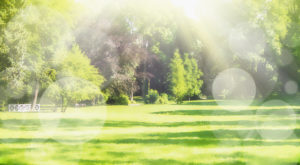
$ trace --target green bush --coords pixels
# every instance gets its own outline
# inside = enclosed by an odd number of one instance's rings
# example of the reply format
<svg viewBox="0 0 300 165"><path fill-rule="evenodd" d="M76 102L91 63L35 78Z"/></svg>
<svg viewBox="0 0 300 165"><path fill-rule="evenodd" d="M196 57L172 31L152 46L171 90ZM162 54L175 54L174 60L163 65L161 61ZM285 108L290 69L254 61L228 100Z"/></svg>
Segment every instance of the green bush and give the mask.
<svg viewBox="0 0 300 165"><path fill-rule="evenodd" d="M148 93L148 95L146 95L144 100L145 104L154 104L158 101L159 97L159 94L157 90L154 90L150 89Z"/></svg>
<svg viewBox="0 0 300 165"><path fill-rule="evenodd" d="M128 105L130 101L129 100L128 96L123 94L122 94L118 96L110 96L107 101L107 104L116 105Z"/></svg>
<svg viewBox="0 0 300 165"><path fill-rule="evenodd" d="M5 111L6 106L6 102L5 101L1 101L3 102L0 102L0 111Z"/></svg>
<svg viewBox="0 0 300 165"><path fill-rule="evenodd" d="M163 93L163 95L162 93L160 97L159 95L158 103L163 104L168 104L168 95L165 93Z"/></svg>
<svg viewBox="0 0 300 165"><path fill-rule="evenodd" d="M131 104L136 104L138 103L134 100L130 101Z"/></svg>

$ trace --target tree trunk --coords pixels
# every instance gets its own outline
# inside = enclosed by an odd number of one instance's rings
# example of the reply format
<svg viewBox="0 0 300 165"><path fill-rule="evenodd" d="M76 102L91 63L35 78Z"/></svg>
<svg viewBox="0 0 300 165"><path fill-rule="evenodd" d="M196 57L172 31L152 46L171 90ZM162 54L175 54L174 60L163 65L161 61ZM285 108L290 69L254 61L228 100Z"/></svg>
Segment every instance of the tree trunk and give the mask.
<svg viewBox="0 0 300 165"><path fill-rule="evenodd" d="M134 83L133 81L131 85L130 96L130 101L133 102L134 88Z"/></svg>
<svg viewBox="0 0 300 165"><path fill-rule="evenodd" d="M150 79L149 77L148 83L148 87L147 90L148 88L147 95L148 93L148 92L151 88L150 83Z"/></svg>
<svg viewBox="0 0 300 165"><path fill-rule="evenodd" d="M143 80L143 84L142 93L144 99L147 94L147 86L146 71L146 60L144 63L144 71L143 71L145 75L144 75Z"/></svg>
<svg viewBox="0 0 300 165"><path fill-rule="evenodd" d="M36 81L35 89L33 103L31 109L31 111L33 111L36 105L39 92L39 83L40 82Z"/></svg>
<svg viewBox="0 0 300 165"><path fill-rule="evenodd" d="M64 105L64 99L62 95L61 96L61 112L63 112L63 111L64 107L63 109Z"/></svg>
<svg viewBox="0 0 300 165"><path fill-rule="evenodd" d="M68 106L68 101L66 96L65 98L62 94L61 96L61 103L62 101L61 105L62 103L61 108L61 112L66 112L66 110Z"/></svg>
<svg viewBox="0 0 300 165"><path fill-rule="evenodd" d="M130 97L130 101L133 102L133 90L131 90Z"/></svg>

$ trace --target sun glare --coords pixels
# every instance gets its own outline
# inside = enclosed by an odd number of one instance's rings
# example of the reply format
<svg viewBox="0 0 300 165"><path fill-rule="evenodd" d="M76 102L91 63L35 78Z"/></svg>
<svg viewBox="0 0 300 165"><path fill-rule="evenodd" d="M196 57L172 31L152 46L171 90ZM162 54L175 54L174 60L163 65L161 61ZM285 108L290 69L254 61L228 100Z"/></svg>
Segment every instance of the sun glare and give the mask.
<svg viewBox="0 0 300 165"><path fill-rule="evenodd" d="M199 17L197 13L197 0L171 0L171 1L173 4L175 6L183 9L186 15L187 16L192 19L193 19L197 20Z"/></svg>
<svg viewBox="0 0 300 165"><path fill-rule="evenodd" d="M219 4L228 3L232 1L230 0L215 0L211 1L205 0L171 0L172 4L177 7L183 10L185 14L185 15L191 19L198 21L201 19L211 21L216 21L217 17L218 16L220 15L219 10L221 10L216 7L221 5ZM221 21L219 20L218 20L217 21Z"/></svg>

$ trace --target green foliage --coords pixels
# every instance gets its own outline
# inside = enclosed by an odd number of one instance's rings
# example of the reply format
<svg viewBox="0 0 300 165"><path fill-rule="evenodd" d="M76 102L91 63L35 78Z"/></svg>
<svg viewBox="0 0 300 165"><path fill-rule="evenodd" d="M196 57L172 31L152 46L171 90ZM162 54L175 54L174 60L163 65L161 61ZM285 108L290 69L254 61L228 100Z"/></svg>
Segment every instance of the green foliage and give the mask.
<svg viewBox="0 0 300 165"><path fill-rule="evenodd" d="M63 101L65 105L70 105L84 101L93 100L101 96L101 92L98 86L97 86L86 80L74 77L67 77L59 80L48 88L47 91L48 93L48 90L53 90L52 93L58 103L60 101L60 99L64 99Z"/></svg>
<svg viewBox="0 0 300 165"><path fill-rule="evenodd" d="M25 68L22 60L26 53L27 48L26 41L28 34L26 31L23 23L14 21L14 18L17 14L25 5L25 1L21 0L4 0L0 2L0 88L1 92L0 101L3 104L7 102L9 97L21 97L26 87L24 81L26 78Z"/></svg>
<svg viewBox="0 0 300 165"><path fill-rule="evenodd" d="M150 89L148 95L145 96L144 101L145 104L167 104L168 102L168 95L166 93L162 93L160 96L157 90Z"/></svg>
<svg viewBox="0 0 300 165"><path fill-rule="evenodd" d="M23 33L23 28L21 24L15 24L14 27L11 26L9 27L8 26L9 23L18 12L23 8L25 4L25 0L1 0L0 3L0 72L4 70L8 67L11 66L11 62L9 58L9 54L10 48L8 44L7 46L6 36L10 36L14 38L10 38L16 41L20 40L22 40L21 36L19 35ZM9 33L5 30L9 28L14 28L14 30L9 31ZM15 42L16 48L19 44Z"/></svg>
<svg viewBox="0 0 300 165"><path fill-rule="evenodd" d="M49 87L55 93L52 93L53 98L61 99L56 96L63 96L63 104L67 105L70 102L75 102L92 99L100 94L100 87L104 79L99 73L97 69L90 65L90 61L80 50L76 44L70 52L67 47L74 41L71 33L74 21L74 6L75 2L72 0L56 0L52 1L30 0L26 1L20 0L5 0L0 2L0 71L1 77L0 82L3 95L0 99L1 103L13 96L13 100L24 100L25 97L30 98L27 102L31 99L30 95L35 95L33 105L36 102L40 91L44 91ZM56 83L57 87L51 84L60 79L71 76L93 84L86 87L79 87L83 84L80 81L73 84L68 84L68 90L62 89L66 87ZM73 89L77 89L81 92L74 93Z"/></svg>
<svg viewBox="0 0 300 165"><path fill-rule="evenodd" d="M282 46L281 40L285 37L288 31L288 27L291 20L289 16L289 8L292 8L293 0L274 0L266 2L259 0L248 0L244 2L243 3L247 5L249 9L249 20L265 29L265 30L267 37L268 42L269 42L273 49L277 54L281 54L281 50Z"/></svg>
<svg viewBox="0 0 300 165"><path fill-rule="evenodd" d="M160 96L159 95L158 91L156 90L150 89L147 95L145 96L144 101L146 104L153 104L157 103L157 100L158 102Z"/></svg>
<svg viewBox="0 0 300 165"><path fill-rule="evenodd" d="M129 105L130 101L128 96L123 94L122 94L118 96L114 95L109 97L106 103L108 104L115 105Z"/></svg>
<svg viewBox="0 0 300 165"><path fill-rule="evenodd" d="M175 97L175 101L178 103L182 103L183 99L186 95L189 99L194 96L199 96L201 93L201 89L203 82L201 79L201 77L203 74L199 68L196 59L186 53L184 56L184 61L182 60L178 50L176 50L174 54L174 56L171 62L170 67L171 72L170 75L171 90L173 94Z"/></svg>
<svg viewBox="0 0 300 165"><path fill-rule="evenodd" d="M25 92L34 95L33 104L34 106L36 104L40 91L45 89L56 80L56 70L57 64L54 58L58 51L67 48L65 43L71 41L69 37L69 26L62 15L47 6L40 6L28 5L21 10L7 25L4 31L5 43L8 48L7 54L8 56L8 63L9 67L6 68L4 75L8 82L8 90L15 89L11 91L23 91L31 87L32 91L28 90Z"/></svg>
<svg viewBox="0 0 300 165"><path fill-rule="evenodd" d="M94 67L91 63L90 59L81 51L78 45L74 45L72 49L68 52L64 51L61 53L66 53L66 55L61 55L66 57L59 63L61 63L59 66L60 77L67 77L69 76L81 78L90 82L96 86L100 87L104 80L103 76L100 75L98 69Z"/></svg>
<svg viewBox="0 0 300 165"><path fill-rule="evenodd" d="M187 88L187 91L186 95L189 99L194 96L199 96L201 93L201 88L203 84L203 81L200 79L203 74L201 71L200 69L199 71L198 65L196 60L188 54L185 54L184 60L185 76L185 80Z"/></svg>
<svg viewBox="0 0 300 165"><path fill-rule="evenodd" d="M169 100L168 99L168 95L166 93L162 93L159 97L158 101L156 101L160 104L168 104Z"/></svg>
<svg viewBox="0 0 300 165"><path fill-rule="evenodd" d="M72 103L76 103L89 100L94 100L102 95L100 89L100 87L105 79L101 76L96 68L90 64L89 58L81 51L77 45L74 45L70 51L66 52L65 59L63 60L58 68L58 70L60 73L59 77L61 77L63 81L69 80L69 83L65 82L60 82L58 79L58 85L59 90L58 92L62 98L63 97L67 105L71 102ZM70 77L70 79L65 79L65 77Z"/></svg>
<svg viewBox="0 0 300 165"><path fill-rule="evenodd" d="M202 94L201 89L204 81L203 94L209 94L212 81L218 72L229 66L241 67L249 72L253 77L261 93L266 93L262 90L271 82L280 81L281 75L274 75L275 69L280 74L288 70L290 75L299 82L300 72L293 65L281 67L284 63L285 55L293 62L300 64L299 30L300 0L273 0L269 1L255 0L239 0L224 4L230 6L225 24L221 13L228 11L218 8L217 3L212 5L212 11L220 17L215 25L215 20L210 23L212 27L222 27L223 30L212 28L202 27L206 19L198 21L189 18L185 11L171 5L175 5L170 1L160 1L156 0L144 2L133 0L121 2L123 7L115 11L115 3L105 3L105 8L102 12L84 15L84 21L77 21L81 12L76 12L85 7L86 2L70 0L1 0L0 6L0 89L3 94L1 101L11 96L15 99L29 98L33 95L40 97L40 91L46 90L50 85L64 77L75 77L90 82L99 88L103 83L105 78L99 75L99 70L108 81L104 86L110 97L125 94L133 98L134 94L141 95L150 88L157 89L159 93L170 91L178 104L182 102L183 98L195 98ZM249 56L253 53L256 58L246 61L236 56L235 52L228 47L228 36L233 37L238 36L247 40L249 33L260 30L264 34L267 41L253 49L260 49L244 55ZM78 99L72 98L66 94L65 96L74 102L85 99L90 99L83 94L74 94ZM242 49L252 49L250 44L255 41L250 41L240 45ZM234 32L235 27L246 22L247 26ZM190 54L180 55L179 50ZM73 30L77 30L81 33L74 35ZM231 9L235 16L231 18ZM85 89L91 93L93 89ZM76 45L70 50L70 45ZM94 67L90 66L92 60ZM86 54L81 53L81 48ZM243 8L235 8L236 5ZM34 93L35 89L39 93Z"/></svg>
<svg viewBox="0 0 300 165"><path fill-rule="evenodd" d="M171 84L171 90L173 94L175 97L175 101L180 104L183 102L183 99L187 91L185 76L186 73L185 72L183 61L179 53L179 50L177 49L174 54L174 56L170 64L170 75L169 80Z"/></svg>

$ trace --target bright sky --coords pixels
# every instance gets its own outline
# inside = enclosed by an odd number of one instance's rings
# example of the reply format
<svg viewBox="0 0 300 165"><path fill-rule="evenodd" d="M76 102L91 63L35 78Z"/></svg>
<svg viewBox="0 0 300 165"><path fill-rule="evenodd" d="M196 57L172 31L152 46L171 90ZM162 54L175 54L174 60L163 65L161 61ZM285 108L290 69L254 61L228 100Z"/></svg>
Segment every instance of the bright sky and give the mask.
<svg viewBox="0 0 300 165"><path fill-rule="evenodd" d="M198 19L197 8L198 5L197 0L171 0L172 3L176 6L183 9L186 15L191 18L194 19Z"/></svg>

